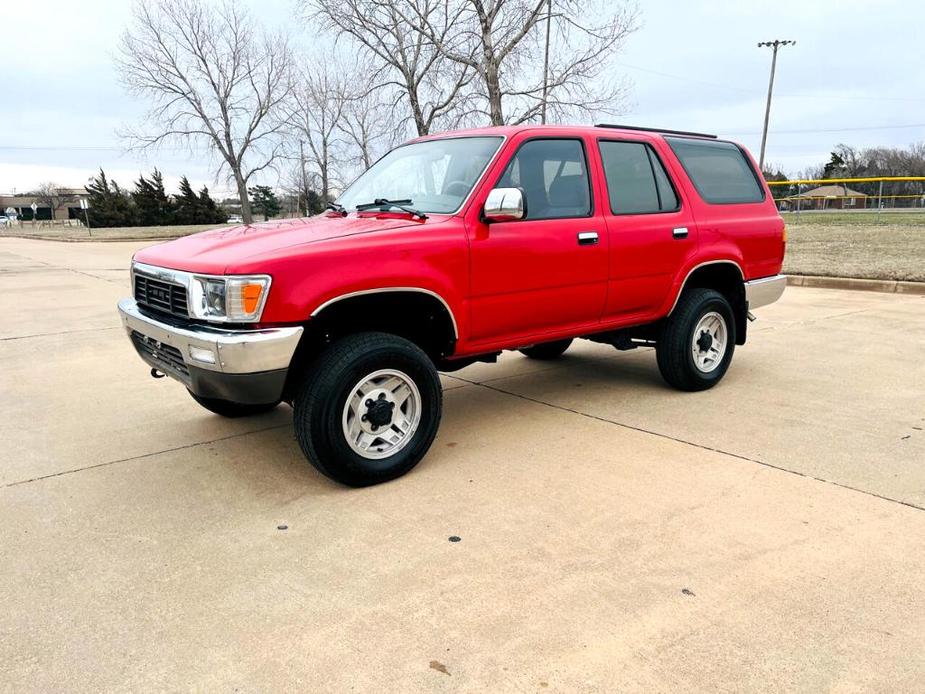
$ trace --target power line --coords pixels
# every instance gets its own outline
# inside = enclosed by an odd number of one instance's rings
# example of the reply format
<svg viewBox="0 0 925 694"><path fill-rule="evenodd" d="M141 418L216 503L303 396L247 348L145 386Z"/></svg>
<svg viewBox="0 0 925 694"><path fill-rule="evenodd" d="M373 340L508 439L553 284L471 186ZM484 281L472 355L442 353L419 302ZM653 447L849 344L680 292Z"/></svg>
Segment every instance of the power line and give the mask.
<svg viewBox="0 0 925 694"><path fill-rule="evenodd" d="M620 61L613 61L619 66L633 70L689 83L703 85L751 95L757 97L764 96L755 90L727 83L713 82L692 77L674 74L630 64ZM827 94L801 93L777 93L778 98L832 99L841 100L914 102L925 102L925 98L905 97L871 96Z"/></svg>
<svg viewBox="0 0 925 694"><path fill-rule="evenodd" d="M111 151L129 154L132 150L124 148L109 146L93 146L55 145L43 146L45 145L0 145L0 151L6 150L7 151ZM160 147L158 151L185 152L190 152L189 148L185 147Z"/></svg>
<svg viewBox="0 0 925 694"><path fill-rule="evenodd" d="M784 134L806 134L829 133L864 131L874 131L898 129L902 129L925 128L925 124L909 124L907 125L890 125L836 128L812 129L774 130L770 131L775 135ZM724 131L724 134L731 135L755 135L760 134L760 131Z"/></svg>
<svg viewBox="0 0 925 694"><path fill-rule="evenodd" d="M805 134L887 130L925 128L925 123L920 124L891 124L867 126L855 126L831 128L782 130L772 129L771 132L775 134ZM0 151L124 151L119 148L100 146L52 146L30 145L0 145ZM761 131L729 131L723 130L724 135L758 135ZM184 148L170 151L189 151Z"/></svg>

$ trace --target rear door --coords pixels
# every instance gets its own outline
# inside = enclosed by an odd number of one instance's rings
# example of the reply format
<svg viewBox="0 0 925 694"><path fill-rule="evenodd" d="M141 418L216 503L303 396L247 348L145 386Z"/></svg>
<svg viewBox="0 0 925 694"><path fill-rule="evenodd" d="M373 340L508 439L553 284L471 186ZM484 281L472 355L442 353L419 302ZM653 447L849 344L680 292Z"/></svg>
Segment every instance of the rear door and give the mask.
<svg viewBox="0 0 925 694"><path fill-rule="evenodd" d="M526 202L526 217L517 221L487 223L480 218L470 231L471 296L471 339L475 342L511 341L599 321L606 294L608 260L604 225L600 210L595 207L586 141L583 137L530 138L515 142L516 150L500 176L489 187L518 187L523 191Z"/></svg>
<svg viewBox="0 0 925 694"><path fill-rule="evenodd" d="M739 263L747 279L775 274L780 271L784 251L783 234L783 221L754 161L741 146L728 141L682 137L666 137L665 139L696 190L696 214L700 223L700 241L703 247Z"/></svg>
<svg viewBox="0 0 925 694"><path fill-rule="evenodd" d="M602 139L597 142L605 178L607 197L603 205L610 248L609 286L604 321L634 316L646 316L658 310L668 296L678 269L697 248L697 227L688 204L680 188L673 180L653 143L644 139Z"/></svg>

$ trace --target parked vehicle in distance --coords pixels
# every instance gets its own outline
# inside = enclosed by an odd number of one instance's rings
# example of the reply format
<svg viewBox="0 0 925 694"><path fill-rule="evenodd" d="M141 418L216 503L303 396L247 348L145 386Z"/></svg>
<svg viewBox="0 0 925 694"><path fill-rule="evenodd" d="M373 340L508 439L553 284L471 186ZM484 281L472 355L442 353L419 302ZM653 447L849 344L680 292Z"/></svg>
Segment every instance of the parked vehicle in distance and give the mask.
<svg viewBox="0 0 925 694"><path fill-rule="evenodd" d="M726 374L736 346L744 344L751 310L777 300L786 286L781 271L786 239L785 226L749 154L741 146L706 135L614 126L524 126L477 129L417 138L382 157L319 216L209 231L139 250L130 271L134 296L118 303L123 323L137 352L153 369L182 382L201 406L228 418L265 412L285 401L293 406L295 432L303 453L321 472L347 485L363 486L395 478L414 468L431 446L442 415L442 394L438 371L452 371L477 361L495 361L501 350L518 350L532 359L557 359L577 337L609 344L622 350L654 345L659 371L670 385L688 392L714 387Z"/></svg>
<svg viewBox="0 0 925 694"><path fill-rule="evenodd" d="M8 216L4 215L0 215L0 227L5 227L10 226L11 222Z"/></svg>
<svg viewBox="0 0 925 694"><path fill-rule="evenodd" d="M242 216L238 215L230 215L227 220L227 224L242 224L243 220Z"/></svg>

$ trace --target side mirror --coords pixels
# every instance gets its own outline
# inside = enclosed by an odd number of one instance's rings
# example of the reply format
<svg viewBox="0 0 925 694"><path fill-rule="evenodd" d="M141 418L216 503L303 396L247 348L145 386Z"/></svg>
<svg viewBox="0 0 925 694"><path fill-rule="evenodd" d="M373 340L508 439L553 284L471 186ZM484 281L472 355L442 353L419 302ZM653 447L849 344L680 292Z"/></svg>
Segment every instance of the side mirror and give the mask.
<svg viewBox="0 0 925 694"><path fill-rule="evenodd" d="M526 206L522 190L518 188L494 188L490 192L484 205L483 212L484 217L487 222L501 222L518 220L524 218L526 213Z"/></svg>

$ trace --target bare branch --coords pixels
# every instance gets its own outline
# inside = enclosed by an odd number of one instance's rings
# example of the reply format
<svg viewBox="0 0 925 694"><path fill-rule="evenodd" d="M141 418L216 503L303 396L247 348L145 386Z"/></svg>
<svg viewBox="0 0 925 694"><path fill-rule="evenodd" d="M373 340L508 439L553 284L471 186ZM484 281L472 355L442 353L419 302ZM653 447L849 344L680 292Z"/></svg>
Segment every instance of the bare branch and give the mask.
<svg viewBox="0 0 925 694"><path fill-rule="evenodd" d="M147 132L125 132L132 147L150 148L174 141L192 148L205 148L221 156L220 172L225 166L238 191L246 223L252 220L246 182L255 174L271 167L280 154L281 110L293 87L290 78L291 56L285 37L264 35L244 10L231 0L218 7L199 0L138 0L133 8L133 25L123 34L117 66L123 84L131 92L152 102L147 119Z"/></svg>

